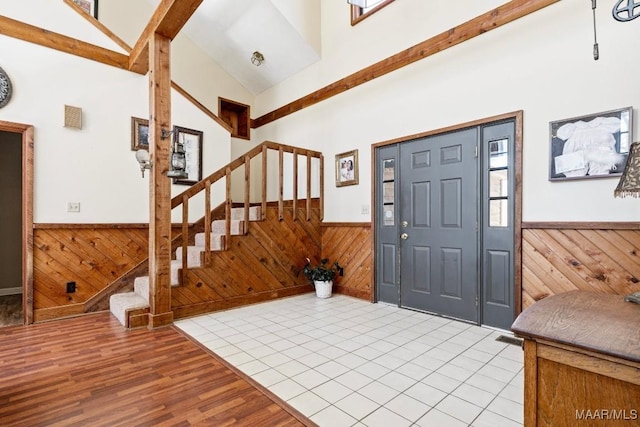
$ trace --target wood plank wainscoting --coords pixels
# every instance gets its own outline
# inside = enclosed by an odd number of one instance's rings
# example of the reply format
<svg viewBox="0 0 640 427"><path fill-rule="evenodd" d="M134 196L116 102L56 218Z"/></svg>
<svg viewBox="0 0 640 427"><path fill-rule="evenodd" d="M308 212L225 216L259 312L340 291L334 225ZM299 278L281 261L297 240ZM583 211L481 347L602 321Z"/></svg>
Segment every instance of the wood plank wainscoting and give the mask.
<svg viewBox="0 0 640 427"><path fill-rule="evenodd" d="M372 301L374 300L373 270L373 240L371 223L322 223L322 258L328 258L330 262L338 261L344 268L344 275L334 282L334 292Z"/></svg>
<svg viewBox="0 0 640 427"><path fill-rule="evenodd" d="M303 275L297 273L304 265L306 257L319 258L321 251L321 214L318 199L313 199L307 221L306 203L299 203L294 218L292 202L284 202L281 214L278 205L268 205L263 221L251 221L246 235L230 236L229 250L211 252L211 264L207 267L189 269L186 284L172 289L172 308L176 319L239 306L314 291Z"/></svg>
<svg viewBox="0 0 640 427"><path fill-rule="evenodd" d="M70 316L84 313L86 304L103 289L140 263L148 259L148 226L144 224L34 224L34 240L33 251L34 255L33 308L35 322ZM76 282L76 293L67 293L67 282Z"/></svg>
<svg viewBox="0 0 640 427"><path fill-rule="evenodd" d="M189 269L186 280L182 285L172 288L172 308L176 319L227 308L314 291L304 277L295 273L304 265L305 257L320 259L322 239L321 216L318 199L312 199L308 216L306 203L300 203L295 218L291 202L283 203L282 215L277 204L268 204L263 221L252 221L245 235L231 236L228 251L211 253L212 261L209 266ZM73 316L93 311L108 310L108 295L105 290L116 282L120 282L118 291L132 290L134 277L148 275L148 228L146 224L36 224L34 228L34 321L39 322ZM70 280L76 282L76 293L67 293L67 284ZM180 225L174 225L172 232L174 237L181 233Z"/></svg>
<svg viewBox="0 0 640 427"><path fill-rule="evenodd" d="M548 296L574 290L582 290L608 294L625 294L640 291L640 223L578 222L552 223L522 222L522 277L523 309Z"/></svg>

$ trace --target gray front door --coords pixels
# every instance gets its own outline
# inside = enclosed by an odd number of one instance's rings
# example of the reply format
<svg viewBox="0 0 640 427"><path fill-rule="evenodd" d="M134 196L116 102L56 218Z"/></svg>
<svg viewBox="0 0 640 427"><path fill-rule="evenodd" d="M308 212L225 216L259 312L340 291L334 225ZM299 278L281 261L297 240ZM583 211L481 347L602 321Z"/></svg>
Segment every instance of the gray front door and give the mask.
<svg viewBox="0 0 640 427"><path fill-rule="evenodd" d="M400 144L399 153L400 164L398 228L400 236L400 306L441 314L478 323L480 321L478 303L479 282L478 277L478 165L477 148L479 132L478 127L425 138Z"/></svg>

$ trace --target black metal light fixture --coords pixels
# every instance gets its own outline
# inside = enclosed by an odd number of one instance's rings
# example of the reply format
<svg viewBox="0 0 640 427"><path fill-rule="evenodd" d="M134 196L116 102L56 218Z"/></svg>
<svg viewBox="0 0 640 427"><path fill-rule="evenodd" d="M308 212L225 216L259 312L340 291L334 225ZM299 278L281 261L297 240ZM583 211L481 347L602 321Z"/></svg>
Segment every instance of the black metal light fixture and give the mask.
<svg viewBox="0 0 640 427"><path fill-rule="evenodd" d="M186 171L186 154L183 143L176 139L178 138L174 139L171 157L171 169L167 173L167 177L178 179L183 179L188 178L188 174Z"/></svg>
<svg viewBox="0 0 640 427"><path fill-rule="evenodd" d="M186 171L186 152L184 148L184 143L179 141L177 137L173 141L170 162L170 170L166 173L167 177L175 179L183 179L188 178L188 174ZM152 163L149 152L141 149L136 151L135 157L139 164L143 179L145 170L152 168ZM161 132L161 139L167 139L175 132L171 131L167 131L163 129Z"/></svg>

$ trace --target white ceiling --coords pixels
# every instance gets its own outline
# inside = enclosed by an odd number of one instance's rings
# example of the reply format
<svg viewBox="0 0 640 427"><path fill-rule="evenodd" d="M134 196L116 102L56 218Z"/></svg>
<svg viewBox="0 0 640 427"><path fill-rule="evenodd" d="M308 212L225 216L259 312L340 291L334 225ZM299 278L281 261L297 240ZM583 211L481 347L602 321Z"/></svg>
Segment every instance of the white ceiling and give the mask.
<svg viewBox="0 0 640 427"><path fill-rule="evenodd" d="M218 64L255 95L264 91L319 60L319 55L270 0L204 0L181 32L189 38ZM264 54L265 60L261 66L252 65L250 58L255 50ZM159 0L149 0L155 7Z"/></svg>

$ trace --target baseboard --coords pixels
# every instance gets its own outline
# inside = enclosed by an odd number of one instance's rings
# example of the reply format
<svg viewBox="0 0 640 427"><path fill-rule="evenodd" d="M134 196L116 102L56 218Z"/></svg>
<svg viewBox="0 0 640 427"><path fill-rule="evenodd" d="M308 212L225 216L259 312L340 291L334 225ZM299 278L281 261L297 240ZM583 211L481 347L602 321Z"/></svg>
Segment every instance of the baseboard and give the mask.
<svg viewBox="0 0 640 427"><path fill-rule="evenodd" d="M174 319L176 320L208 313L259 303L296 295L313 292L312 286L307 284L275 290L253 294L234 297L222 300L218 300L177 307L173 307Z"/></svg>
<svg viewBox="0 0 640 427"><path fill-rule="evenodd" d="M22 287L16 287L12 288L0 288L0 296L13 295L18 294L22 294L23 292Z"/></svg>

